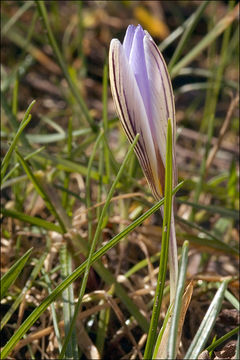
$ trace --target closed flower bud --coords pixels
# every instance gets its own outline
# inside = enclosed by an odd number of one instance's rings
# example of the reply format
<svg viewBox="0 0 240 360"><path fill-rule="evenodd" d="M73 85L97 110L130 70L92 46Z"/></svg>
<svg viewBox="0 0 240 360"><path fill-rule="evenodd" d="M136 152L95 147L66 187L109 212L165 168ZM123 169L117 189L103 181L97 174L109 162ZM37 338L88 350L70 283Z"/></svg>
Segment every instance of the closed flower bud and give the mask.
<svg viewBox="0 0 240 360"><path fill-rule="evenodd" d="M151 36L138 25L137 27L130 25L127 30L124 40L122 45L117 39L113 39L110 45L109 58L110 80L112 93L117 112L129 141L132 142L138 132L140 134L138 142L135 147L135 151L153 194L156 199L162 198L164 194L165 168L166 162L166 144L168 119L170 118L172 122L173 140L173 185L175 186L177 182L177 175L175 157L175 136L176 132L174 99L172 87L166 64L161 54Z"/></svg>

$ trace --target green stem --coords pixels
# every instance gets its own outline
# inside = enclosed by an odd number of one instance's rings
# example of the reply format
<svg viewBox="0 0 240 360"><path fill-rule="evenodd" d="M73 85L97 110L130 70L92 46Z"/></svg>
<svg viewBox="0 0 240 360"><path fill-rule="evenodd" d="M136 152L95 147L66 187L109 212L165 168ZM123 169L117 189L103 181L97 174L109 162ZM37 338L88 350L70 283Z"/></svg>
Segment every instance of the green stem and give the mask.
<svg viewBox="0 0 240 360"><path fill-rule="evenodd" d="M104 133L101 131L94 145L88 164L88 167L86 181L86 206L88 210L91 206L91 186L90 188L91 182L91 174L93 161L98 147ZM90 245L92 241L92 212L90 209L88 212L88 239Z"/></svg>
<svg viewBox="0 0 240 360"><path fill-rule="evenodd" d="M237 326L237 327L230 331L226 334L222 336L222 337L215 341L209 346L205 349L209 352L213 351L213 350L227 340L234 335L239 333L240 327L240 326ZM238 357L235 358L238 359Z"/></svg>
<svg viewBox="0 0 240 360"><path fill-rule="evenodd" d="M162 302L164 286L166 277L168 256L169 244L170 231L171 223L172 199L172 133L171 122L169 118L168 122L167 143L166 165L165 178L165 188L164 211L163 224L162 239L160 259L159 269L157 283L152 314L148 336L147 342L144 355L144 359L152 359L153 349L156 341L157 333L157 329L160 311Z"/></svg>
<svg viewBox="0 0 240 360"><path fill-rule="evenodd" d="M176 348L177 344L178 330L182 304L182 299L184 292L185 283L187 267L188 259L188 254L189 242L185 241L182 248L182 252L180 269L177 287L176 291L176 295L174 304L173 313L171 321L171 326L169 336L168 346L168 350L167 355L168 359L175 359L177 350Z"/></svg>

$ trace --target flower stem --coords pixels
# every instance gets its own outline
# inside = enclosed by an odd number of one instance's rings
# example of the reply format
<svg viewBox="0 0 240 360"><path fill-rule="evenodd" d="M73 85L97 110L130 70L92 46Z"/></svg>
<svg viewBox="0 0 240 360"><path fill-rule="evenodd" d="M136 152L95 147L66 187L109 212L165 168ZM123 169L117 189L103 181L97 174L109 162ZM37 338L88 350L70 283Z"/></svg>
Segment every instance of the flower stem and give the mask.
<svg viewBox="0 0 240 360"><path fill-rule="evenodd" d="M171 220L170 229L169 250L169 264L170 284L170 303L173 303L173 301L175 297L177 282L178 276L178 260L177 249L176 234L175 229L174 210L174 198L172 198L172 205ZM164 208L162 205L161 210L162 218L164 215Z"/></svg>
<svg viewBox="0 0 240 360"><path fill-rule="evenodd" d="M172 172L173 165L172 158L172 134L171 119L168 120L167 143L166 170L165 173L165 188L164 211L163 222L162 241L160 259L159 269L157 283L152 314L148 335L147 342L144 355L144 359L151 359L152 357L153 349L156 342L157 334L157 329L162 301L167 269L168 255L170 235L170 231L172 227L171 223L172 223ZM172 235L171 240L171 253L174 257L174 248L172 247L174 238ZM174 277L175 279L176 273Z"/></svg>

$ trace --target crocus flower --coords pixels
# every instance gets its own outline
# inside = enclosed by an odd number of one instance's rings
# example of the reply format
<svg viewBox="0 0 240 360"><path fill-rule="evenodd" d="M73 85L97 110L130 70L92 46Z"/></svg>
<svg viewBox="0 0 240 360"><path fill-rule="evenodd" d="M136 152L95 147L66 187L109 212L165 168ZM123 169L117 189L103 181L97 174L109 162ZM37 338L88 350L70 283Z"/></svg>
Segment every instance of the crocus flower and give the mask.
<svg viewBox="0 0 240 360"><path fill-rule="evenodd" d="M173 169L174 187L176 184L177 178L175 162L175 134L176 130L175 119L175 112L173 92L166 64L161 54L151 36L138 25L137 27L130 25L127 30L124 40L122 45L116 38L111 41L109 55L110 82L113 97L118 114L126 134L131 143L138 132L140 134L138 142L135 148L135 152L155 198L159 200L163 197L164 191L165 170L166 158L166 140L168 119L170 118L172 122L173 136Z"/></svg>
<svg viewBox="0 0 240 360"><path fill-rule="evenodd" d="M139 134L139 139L135 147L135 152L155 198L158 200L162 198L164 194L166 158L166 146L168 119L171 119L172 124L173 148L173 186L177 185L177 174L175 156L175 140L176 128L174 98L172 87L166 64L157 46L149 34L139 25L137 27L130 25L127 30L124 40L122 45L117 39L113 39L110 44L109 59L110 81L112 93L117 112L129 141L132 142L138 132ZM177 278L177 250L175 233L174 218L172 213L171 222L171 231L169 247L170 273L170 289L171 299L173 299L175 291ZM163 215L163 207L161 210Z"/></svg>

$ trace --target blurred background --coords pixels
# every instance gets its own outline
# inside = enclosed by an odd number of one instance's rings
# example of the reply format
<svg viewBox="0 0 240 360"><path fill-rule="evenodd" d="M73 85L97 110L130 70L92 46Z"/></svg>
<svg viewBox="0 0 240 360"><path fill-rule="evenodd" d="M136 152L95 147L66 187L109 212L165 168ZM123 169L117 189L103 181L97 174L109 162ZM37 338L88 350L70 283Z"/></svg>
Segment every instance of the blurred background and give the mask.
<svg viewBox="0 0 240 360"><path fill-rule="evenodd" d="M100 210L94 209L91 216L86 215L88 208L105 199L129 146L116 114L109 86L107 87L107 69L109 45L113 37L122 41L129 24L139 24L151 34L168 64L175 96L177 127L177 160L180 180L186 180L183 188L179 191L176 208L178 246L187 238L190 242L188 277L196 281L194 297L186 317L181 354L185 351L196 331L212 297L212 282L221 281L223 276L236 277L238 266L236 255L239 244L238 220L239 202L239 84L239 24L236 20L235 1L45 1L46 17L40 13L35 1L1 1L1 153L3 158L31 101L37 100L31 110L32 118L19 140L17 148L24 158L29 158L28 164L61 217L65 227L74 227L86 244L88 237L90 220L94 232ZM36 190L35 186L19 163L19 159L14 152L1 186L2 226L2 257L1 270L3 275L30 247L34 247L33 256L4 300L2 310L10 319L3 328L1 346L5 344L22 321L41 303L48 293L43 274L38 274L27 290L28 296L22 307L16 306L11 317L10 310L40 258L45 253L44 269L51 272L51 290L61 282L58 253L60 245L66 240L62 234L40 226L37 222L39 218L53 225L59 220ZM118 184L116 195L120 196L110 208L101 240L106 242L151 206L154 201L135 158L126 170L126 178ZM128 244L114 248L103 259L103 265L116 276L123 274L140 261L156 254L160 250L161 220L160 214L155 214L128 238ZM105 344L100 351L109 360L133 355L134 346L125 334L114 337L120 327L118 318L114 312L109 323ZM15 359L25 358L33 352L37 358L57 358L59 353L54 333L37 340L37 345L20 345L13 354ZM129 293L141 289L146 290L139 298L149 304L153 295L153 268L149 265L135 275L126 289ZM237 319L235 311L221 314L213 335L222 336L236 325ZM87 180L89 163L100 128L104 128L108 146L104 143L93 159L91 178ZM101 276L93 268L88 283L87 291L109 290ZM98 313L83 320L91 345L96 340ZM52 325L48 310L29 332ZM68 250L73 259L70 269L79 265L84 258L73 247ZM233 295L238 297L238 283L233 281L229 286ZM139 326L132 331L138 343L143 333ZM202 6L202 10L194 27L190 21ZM78 339L84 358L91 356ZM62 304L57 309L59 322L62 318ZM53 46L54 40L61 56L58 56ZM78 292L80 280L74 286L74 293ZM183 43L181 35L190 29ZM124 317L130 315L121 304ZM226 299L224 309L232 310ZM91 302L84 305L84 311L91 307ZM141 192L140 199L135 196L136 192ZM126 201L120 197L130 194ZM53 35L52 44L49 38Z"/></svg>
<svg viewBox="0 0 240 360"><path fill-rule="evenodd" d="M102 86L103 66L107 61L109 45L112 38L117 38L122 42L127 25L140 23L152 36L161 49L161 43L164 57L168 64L179 42L179 37L169 45L165 46L164 40L176 29L180 28L203 1L85 1L81 2L69 1L46 2L49 19L57 42L73 79L82 95L85 99L90 112L96 121L100 121L102 114ZM68 122L68 117L73 115L73 124L77 124L76 118L80 116L75 111L74 98L71 109L66 101L69 94L68 87L60 69L56 63L52 49L47 38L47 34L37 13L33 2L28 1L22 10L23 1L2 1L2 57L1 64L3 89L14 84L14 71L20 73L18 106L18 118L32 99L37 99L37 103L33 109L33 119L30 126L39 132L53 131L45 122L39 121L42 116L46 115L58 124L64 127ZM183 132L192 146L197 137L203 116L203 109L210 73L217 70L221 40L221 36L215 43L215 60L211 60L207 49L197 56L186 69L181 69L180 73L173 80L173 86L175 93L178 126L190 129ZM226 51L228 52L227 61L224 71L224 85L220 90L216 113L214 135L218 134L223 118L226 113L230 94L236 90L238 79L238 46L237 48L238 34L233 27L231 40ZM229 5L227 1L214 1L206 7L204 14L200 19L182 51L182 57L188 53L211 29L225 14ZM224 142L232 154L238 127L237 115L232 123L232 130L224 137L228 144ZM180 167L185 158L194 157L198 161L202 160L197 153L188 145L188 150L181 148L178 158ZM218 154L213 164L228 167L231 156ZM110 118L115 117L115 109L109 92L108 114ZM7 124L3 116L3 130ZM183 143L180 137L179 146Z"/></svg>

